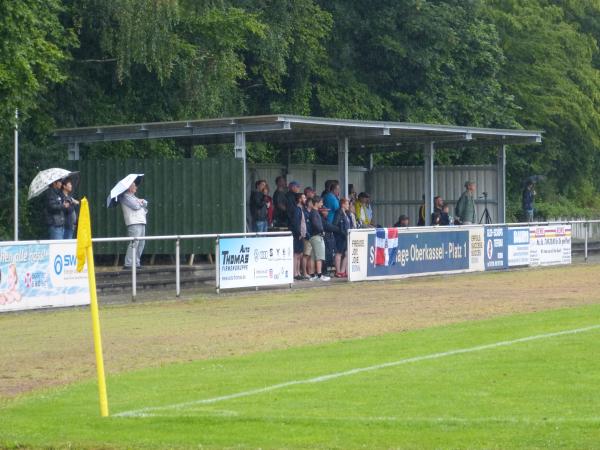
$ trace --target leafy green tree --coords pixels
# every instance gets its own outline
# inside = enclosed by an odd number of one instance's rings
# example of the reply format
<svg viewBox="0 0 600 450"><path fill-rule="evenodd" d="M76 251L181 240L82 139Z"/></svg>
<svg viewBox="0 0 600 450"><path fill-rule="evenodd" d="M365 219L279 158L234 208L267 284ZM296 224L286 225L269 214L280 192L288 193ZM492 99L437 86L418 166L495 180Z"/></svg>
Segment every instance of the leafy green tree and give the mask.
<svg viewBox="0 0 600 450"><path fill-rule="evenodd" d="M72 33L61 24L60 15L65 11L60 1L56 0L37 1L33 0L12 1L2 0L0 4L0 74L0 182L4 188L0 192L0 240L12 236L13 212L13 131L15 123L14 115L15 109L19 109L22 138L21 164L24 166L20 174L21 224L24 229L28 229L28 219L26 197L26 183L32 172L28 163L37 161L35 155L40 152L28 144L27 136L38 133L47 134L52 129L54 124L48 109L47 93L50 87L65 80L67 76L66 63L69 57L69 51L76 43Z"/></svg>
<svg viewBox="0 0 600 450"><path fill-rule="evenodd" d="M592 176L598 160L597 156L600 143L600 78L595 63L598 57L597 36L600 35L597 23L600 5L579 1L560 2L540 0L497 0L488 2L488 12L499 33L506 61L501 71L501 81L505 90L513 95L518 106L517 120L524 128L544 129L544 145L536 148L518 147L511 150L508 160L508 169L512 177L511 186L515 200L522 187L522 181L526 176L539 173L548 175L546 196L563 195L590 204L594 203L595 191L600 185Z"/></svg>

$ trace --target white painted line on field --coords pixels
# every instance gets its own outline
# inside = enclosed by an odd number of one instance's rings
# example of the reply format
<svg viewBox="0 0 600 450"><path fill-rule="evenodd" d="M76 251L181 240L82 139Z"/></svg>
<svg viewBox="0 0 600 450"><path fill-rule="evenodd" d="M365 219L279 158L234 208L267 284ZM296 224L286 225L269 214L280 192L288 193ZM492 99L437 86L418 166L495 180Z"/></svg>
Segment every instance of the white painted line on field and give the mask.
<svg viewBox="0 0 600 450"><path fill-rule="evenodd" d="M339 378L401 365L446 357L485 350L543 339L585 332L600 329L600 324L587 327L531 336L472 347L413 357L366 367L352 369L302 380L294 380L264 387L216 397L168 405L144 408L118 413L113 417L150 417L152 411L184 409L191 406L217 403L238 398L261 394L288 387L305 384L319 383Z"/></svg>

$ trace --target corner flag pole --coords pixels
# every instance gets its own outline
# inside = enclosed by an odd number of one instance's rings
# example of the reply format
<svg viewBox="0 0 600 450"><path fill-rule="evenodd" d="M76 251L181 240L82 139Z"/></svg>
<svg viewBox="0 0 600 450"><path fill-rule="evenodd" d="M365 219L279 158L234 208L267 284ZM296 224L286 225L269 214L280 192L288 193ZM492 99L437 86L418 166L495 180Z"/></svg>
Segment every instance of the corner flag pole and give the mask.
<svg viewBox="0 0 600 450"><path fill-rule="evenodd" d="M82 271L86 261L88 266L88 277L90 296L90 304L92 320L94 344L96 361L98 381L100 412L102 417L107 417L109 414L102 348L98 306L96 288L95 272L92 243L91 238L91 225L88 202L85 197L81 200L79 221L77 232L77 272Z"/></svg>

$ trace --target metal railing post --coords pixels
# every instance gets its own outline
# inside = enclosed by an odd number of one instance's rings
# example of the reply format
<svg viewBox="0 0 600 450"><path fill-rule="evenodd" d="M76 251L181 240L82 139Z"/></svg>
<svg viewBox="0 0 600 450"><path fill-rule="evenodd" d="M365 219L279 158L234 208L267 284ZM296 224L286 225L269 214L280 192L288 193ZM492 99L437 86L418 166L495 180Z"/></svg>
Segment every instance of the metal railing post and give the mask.
<svg viewBox="0 0 600 450"><path fill-rule="evenodd" d="M587 221L584 223L585 231L584 236L585 234L584 243L584 257L586 264L588 260L588 236L589 224Z"/></svg>
<svg viewBox="0 0 600 450"><path fill-rule="evenodd" d="M180 240L178 237L176 240L176 247L175 251L176 253L175 257L176 261L176 297L179 298L180 296Z"/></svg>
<svg viewBox="0 0 600 450"><path fill-rule="evenodd" d="M131 268L132 270L132 302L136 302L137 288L137 251L138 241L134 237L132 244L132 260L133 260Z"/></svg>

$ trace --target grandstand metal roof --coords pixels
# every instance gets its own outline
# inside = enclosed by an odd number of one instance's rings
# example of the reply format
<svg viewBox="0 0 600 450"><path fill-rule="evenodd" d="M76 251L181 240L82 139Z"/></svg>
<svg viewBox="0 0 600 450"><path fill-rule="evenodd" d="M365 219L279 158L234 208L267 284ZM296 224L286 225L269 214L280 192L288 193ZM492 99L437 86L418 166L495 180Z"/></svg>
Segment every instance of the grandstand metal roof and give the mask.
<svg viewBox="0 0 600 450"><path fill-rule="evenodd" d="M298 147L308 144L324 142L334 142L343 137L349 138L352 146L361 145L372 147L370 151L377 151L378 146L394 146L427 142L435 142L437 146L454 145L488 145L541 143L542 131L528 130L481 128L476 127L380 121L373 121L312 117L283 114L224 118L84 127L55 130L54 134L63 144L77 144L127 140L172 138L196 144L232 143L234 133L243 132L247 142L268 142L292 145Z"/></svg>

